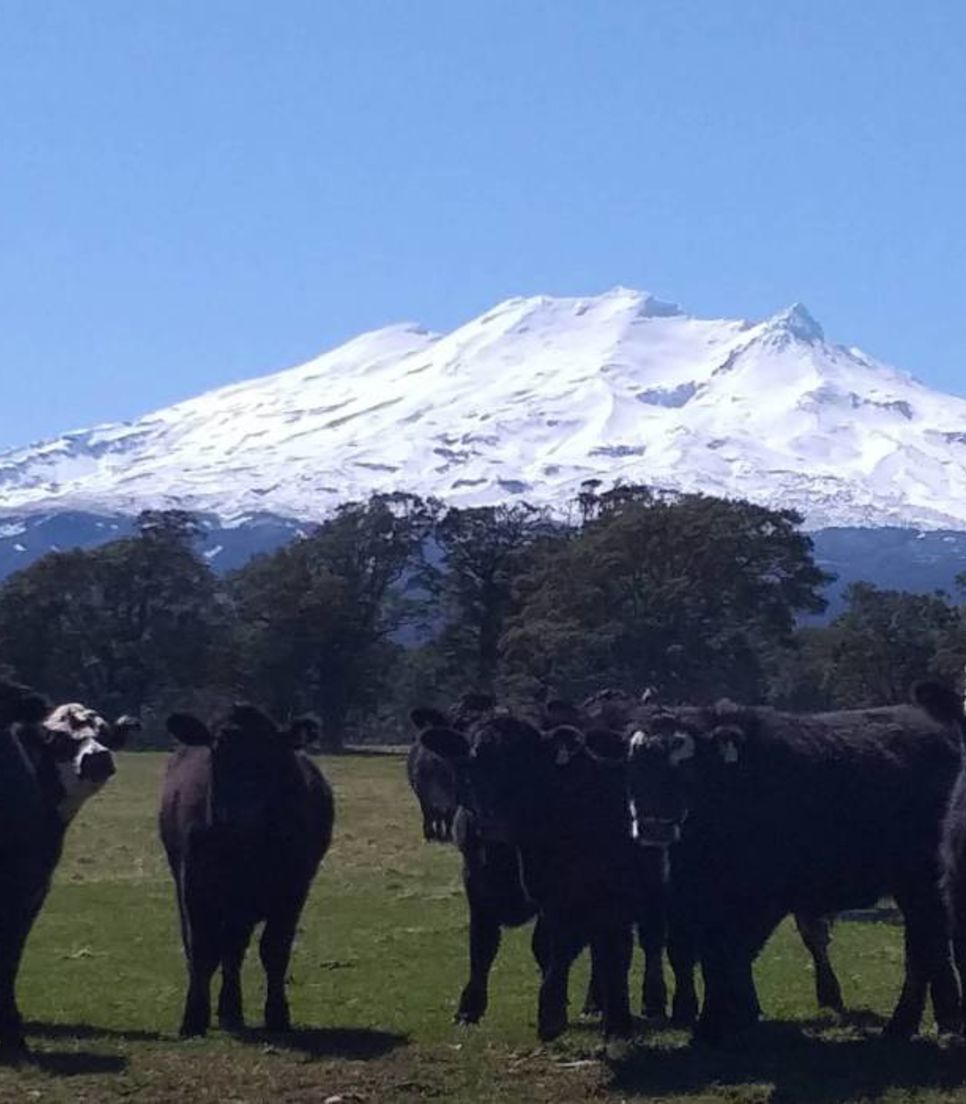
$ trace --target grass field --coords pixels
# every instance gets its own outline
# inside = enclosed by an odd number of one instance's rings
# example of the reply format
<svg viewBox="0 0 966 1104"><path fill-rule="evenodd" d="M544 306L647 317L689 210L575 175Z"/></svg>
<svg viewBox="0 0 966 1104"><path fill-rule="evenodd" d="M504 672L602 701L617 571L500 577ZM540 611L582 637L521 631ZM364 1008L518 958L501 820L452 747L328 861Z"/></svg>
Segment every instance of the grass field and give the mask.
<svg viewBox="0 0 966 1104"><path fill-rule="evenodd" d="M509 933L493 974L490 1011L482 1026L467 1030L450 1025L465 970L465 914L455 850L422 843L416 805L406 786L401 757L345 756L322 763L338 797L335 843L314 887L293 958L289 993L298 1030L291 1039L213 1034L205 1041L180 1042L176 1036L183 992L183 970L172 887L154 831L163 755L128 753L113 784L86 807L72 828L56 882L27 949L19 992L35 1059L29 1066L0 1070L0 1101L65 1101L360 1102L434 1100L488 1101L667 1100L686 1101L966 1101L966 1048L928 1036L905 1045L880 1041L877 1033L897 991L901 967L901 929L892 923L840 923L832 951L850 1007L859 1011L844 1025L816 1017L810 969L793 929L782 927L759 962L757 976L768 1021L752 1035L720 1053L693 1050L682 1033L648 1029L620 1059L601 1059L595 1027L578 1021L560 1042L538 1046L533 1023L537 982L526 931ZM260 1022L261 977L254 954L245 975L248 1022ZM582 962L573 980L573 999L579 998L586 972Z"/></svg>

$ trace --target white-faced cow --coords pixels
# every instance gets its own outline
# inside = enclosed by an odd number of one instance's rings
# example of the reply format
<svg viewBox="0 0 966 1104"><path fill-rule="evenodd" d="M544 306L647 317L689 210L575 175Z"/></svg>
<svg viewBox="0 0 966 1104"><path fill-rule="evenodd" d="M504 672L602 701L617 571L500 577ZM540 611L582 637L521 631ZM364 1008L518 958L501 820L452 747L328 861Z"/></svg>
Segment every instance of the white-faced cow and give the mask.
<svg viewBox="0 0 966 1104"><path fill-rule="evenodd" d="M24 687L0 681L0 1050L17 1053L25 1049L22 1024L15 997L15 984L26 940L47 894L53 872L61 854L66 829L84 801L98 791L116 771L111 750L122 745L137 721L124 717L112 727L95 712L75 702L50 710L46 699Z"/></svg>
<svg viewBox="0 0 966 1104"><path fill-rule="evenodd" d="M723 703L711 708L686 707L654 710L631 738L630 794L639 837L655 829L680 836L672 856L672 900L693 938L705 980L705 998L697 1028L698 1035L712 1041L755 1022L759 1014L751 964L775 927L789 913L820 916L846 909L869 907L886 894L894 897L905 919L906 964L904 985L887 1030L903 1038L918 1029L930 987L939 1029L949 1031L959 1024L958 989L950 961L945 917L939 892L938 846L942 817L960 762L958 726L912 705L801 716Z"/></svg>
<svg viewBox="0 0 966 1104"><path fill-rule="evenodd" d="M164 780L159 827L176 887L189 980L181 1027L182 1036L205 1035L210 1023L210 985L216 969L222 968L222 983L218 1005L219 1024L226 1030L240 1030L244 1025L239 971L255 926L264 921L259 950L267 981L265 1023L268 1030L285 1031L291 1027L284 982L297 924L313 878L331 840L334 818L333 792L314 763L300 749L314 734L314 723L305 718L282 730L258 708L238 703L211 729L191 714L172 714L166 726L181 745L173 754Z"/></svg>

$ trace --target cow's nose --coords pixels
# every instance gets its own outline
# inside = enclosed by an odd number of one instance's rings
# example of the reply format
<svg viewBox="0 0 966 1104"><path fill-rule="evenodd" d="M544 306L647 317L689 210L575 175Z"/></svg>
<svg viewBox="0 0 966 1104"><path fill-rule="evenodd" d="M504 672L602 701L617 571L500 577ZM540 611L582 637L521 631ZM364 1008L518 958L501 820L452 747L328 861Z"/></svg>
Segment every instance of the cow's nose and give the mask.
<svg viewBox="0 0 966 1104"><path fill-rule="evenodd" d="M83 756L80 766L80 776L83 780L98 783L106 781L116 772L113 757L108 750L96 750Z"/></svg>

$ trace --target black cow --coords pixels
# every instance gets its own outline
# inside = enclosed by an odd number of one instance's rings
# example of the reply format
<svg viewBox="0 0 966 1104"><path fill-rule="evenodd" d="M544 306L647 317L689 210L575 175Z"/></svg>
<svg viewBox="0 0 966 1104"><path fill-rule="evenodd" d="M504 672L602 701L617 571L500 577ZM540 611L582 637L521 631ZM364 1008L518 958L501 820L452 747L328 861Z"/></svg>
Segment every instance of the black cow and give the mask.
<svg viewBox="0 0 966 1104"><path fill-rule="evenodd" d="M73 702L51 711L45 698L24 687L0 681L0 1051L23 1052L26 1048L20 1014L15 1000L15 984L26 940L47 894L54 869L60 857L67 827L85 800L99 790L116 771L110 748L120 747L137 722L125 717L112 727L93 711Z"/></svg>
<svg viewBox="0 0 966 1104"><path fill-rule="evenodd" d="M455 773L449 761L429 750L417 737L411 745L407 755L407 779L419 803L422 815L424 840L448 843L452 838L452 826L457 807L457 785ZM489 694L471 693L463 696L459 703L445 714L431 708L416 708L410 716L418 731L436 725L449 725L460 730L494 709L495 701Z"/></svg>
<svg viewBox="0 0 966 1104"><path fill-rule="evenodd" d="M954 955L961 985L963 1025L966 1029L966 758L964 758L955 782L943 823L940 852L941 886L950 925ZM959 726L961 731L966 730L963 699L949 688L934 684L925 684L918 688L918 698L923 707L939 721Z"/></svg>
<svg viewBox="0 0 966 1104"><path fill-rule="evenodd" d="M468 810L481 841L503 841L516 849L522 900L535 903L540 911L532 945L542 973L538 1011L538 1033L543 1040L555 1038L566 1026L567 983L572 962L584 946L591 945L597 990L602 1002L604 1037L626 1037L632 1032L627 983L632 947L632 924L642 913L640 867L630 830L623 765L626 759L622 738L608 732L583 734L579 729L563 725L547 733L517 717L493 715L471 726L465 734L452 728L432 727L421 734L423 744L454 763L461 787L460 805Z"/></svg>
<svg viewBox="0 0 966 1104"><path fill-rule="evenodd" d="M638 833L681 831L673 857L672 900L694 939L705 981L705 999L696 1032L710 1041L755 1022L759 1014L751 964L775 927L789 912L815 916L874 905L882 895L893 895L905 919L906 964L904 985L887 1031L905 1038L918 1028L930 985L939 1029L948 1032L959 1024L958 989L950 962L945 919L938 887L938 847L941 818L960 762L958 727L911 705L800 716L724 703L716 707L655 709L630 740L630 795Z"/></svg>
<svg viewBox="0 0 966 1104"><path fill-rule="evenodd" d="M264 921L259 953L267 978L265 1025L272 1031L290 1030L290 1015L285 993L285 978L297 924L314 875L330 843L334 819L333 792L316 766L300 749L314 734L314 723L304 718L281 731L260 709L238 703L211 729L191 714L173 714L167 721L168 730L180 743L169 763L161 795L160 832L175 883L189 980L180 1035L205 1035L210 1023L210 984L216 968L221 967L222 983L218 1005L219 1024L228 1031L244 1027L240 971L254 927Z"/></svg>
<svg viewBox="0 0 966 1104"><path fill-rule="evenodd" d="M437 780L448 779L453 785L452 792L444 792L437 807L447 810L453 840L462 856L462 875L469 916L469 977L461 992L454 1018L455 1023L467 1025L479 1022L487 1009L489 975L499 949L503 927L520 927L535 918L538 909L521 882L518 849L506 839L487 834L471 809L459 805L460 794L456 774L450 761L423 744L422 734L435 728L463 730L472 722L472 711L465 708L466 698L445 713L427 707L414 710L411 717L420 734L411 749L407 767L412 772L411 761L417 754L423 771L434 771ZM483 716L493 705L490 700L478 713ZM423 796L415 783L411 783L423 806ZM534 948L541 937L534 931Z"/></svg>

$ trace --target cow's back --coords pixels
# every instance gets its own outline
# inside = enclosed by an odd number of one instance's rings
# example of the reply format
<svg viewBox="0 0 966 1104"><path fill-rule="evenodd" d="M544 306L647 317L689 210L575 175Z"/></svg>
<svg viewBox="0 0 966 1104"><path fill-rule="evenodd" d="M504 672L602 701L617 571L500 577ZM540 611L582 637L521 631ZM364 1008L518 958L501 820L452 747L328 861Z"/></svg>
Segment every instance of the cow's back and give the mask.
<svg viewBox="0 0 966 1104"><path fill-rule="evenodd" d="M722 766L682 844L682 856L693 871L714 872L719 886L732 896L763 894L783 898L790 909L801 907L820 911L861 906L896 888L896 882L935 868L942 816L961 761L957 733L910 706L885 709L802 715L759 709L736 766Z"/></svg>

